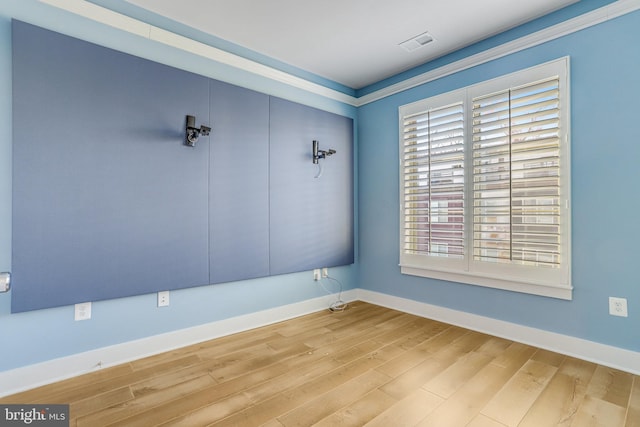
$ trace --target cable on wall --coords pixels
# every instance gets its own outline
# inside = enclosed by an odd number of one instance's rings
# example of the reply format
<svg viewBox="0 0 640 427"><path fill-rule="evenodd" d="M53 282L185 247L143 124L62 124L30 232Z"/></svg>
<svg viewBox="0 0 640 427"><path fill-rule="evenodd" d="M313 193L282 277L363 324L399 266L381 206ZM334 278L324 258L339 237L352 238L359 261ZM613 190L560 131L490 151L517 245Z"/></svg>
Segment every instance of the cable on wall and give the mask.
<svg viewBox="0 0 640 427"><path fill-rule="evenodd" d="M321 277L319 281L320 286L330 295L334 294L328 290L322 282L322 279L328 279L338 283L339 287L338 299L333 303L329 306L329 310L333 312L344 311L349 305L341 299L341 295L343 290L343 286L341 282L335 278L328 276Z"/></svg>

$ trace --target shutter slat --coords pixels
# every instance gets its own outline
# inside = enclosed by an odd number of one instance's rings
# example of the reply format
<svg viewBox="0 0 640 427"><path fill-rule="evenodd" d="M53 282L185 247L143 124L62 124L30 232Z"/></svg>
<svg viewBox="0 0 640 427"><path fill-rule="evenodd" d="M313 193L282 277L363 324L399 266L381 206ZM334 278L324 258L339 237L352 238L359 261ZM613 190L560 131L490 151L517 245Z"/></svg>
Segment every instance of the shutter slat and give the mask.
<svg viewBox="0 0 640 427"><path fill-rule="evenodd" d="M475 98L473 102L473 173L474 234L473 255L475 260L493 262L513 262L529 265L558 266L561 252L559 195L560 191L560 138L559 89L557 79L550 79L502 92Z"/></svg>
<svg viewBox="0 0 640 427"><path fill-rule="evenodd" d="M461 257L464 252L464 121L463 106L461 102L452 105L408 116L403 118L404 140L403 165L404 197L403 212L404 224L403 249L405 253L434 256Z"/></svg>

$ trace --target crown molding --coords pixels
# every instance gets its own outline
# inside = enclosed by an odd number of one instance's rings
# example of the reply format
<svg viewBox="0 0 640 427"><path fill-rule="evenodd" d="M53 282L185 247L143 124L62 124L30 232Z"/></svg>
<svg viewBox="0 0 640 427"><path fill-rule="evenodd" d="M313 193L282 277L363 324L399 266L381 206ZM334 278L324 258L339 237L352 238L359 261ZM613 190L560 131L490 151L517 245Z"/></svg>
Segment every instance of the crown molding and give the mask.
<svg viewBox="0 0 640 427"><path fill-rule="evenodd" d="M640 9L640 0L619 0L592 11L528 35L421 74L360 97L355 97L234 54L146 23L84 0L38 0L44 3L138 36L218 62L295 88L349 105L359 107L370 103L473 67L556 39L616 18Z"/></svg>
<svg viewBox="0 0 640 427"><path fill-rule="evenodd" d="M74 14L153 41L229 66L318 95L353 106L357 105L357 99L352 96L280 70L223 50L147 23L84 0L39 0L40 2L66 11Z"/></svg>
<svg viewBox="0 0 640 427"><path fill-rule="evenodd" d="M456 73L488 62L562 37L616 18L640 9L640 0L619 0L608 5L531 34L478 53L397 83L358 98L357 107L361 106Z"/></svg>

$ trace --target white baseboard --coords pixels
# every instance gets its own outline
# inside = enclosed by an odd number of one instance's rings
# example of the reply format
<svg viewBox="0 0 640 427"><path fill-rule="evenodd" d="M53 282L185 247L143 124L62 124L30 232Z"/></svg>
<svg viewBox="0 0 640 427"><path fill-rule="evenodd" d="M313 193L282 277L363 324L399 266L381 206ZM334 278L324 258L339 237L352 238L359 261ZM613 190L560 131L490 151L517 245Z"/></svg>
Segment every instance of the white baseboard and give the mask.
<svg viewBox="0 0 640 427"><path fill-rule="evenodd" d="M335 300L335 295L330 295L210 323L85 352L7 371L0 372L0 397L16 393L36 387L185 346L275 323L325 309ZM640 353L551 332L407 299L362 289L353 289L342 293L342 299L347 302L359 300L477 331L542 348L632 373L640 376Z"/></svg>
<svg viewBox="0 0 640 427"><path fill-rule="evenodd" d="M283 321L328 308L338 295L328 295L308 300L193 327L101 348L15 369L7 371L0 372L0 397L37 387L134 360L216 338ZM347 302L357 300L358 289L342 292L341 299Z"/></svg>
<svg viewBox="0 0 640 427"><path fill-rule="evenodd" d="M620 348L543 330L464 312L367 290L359 289L358 294L359 300L454 325L548 350L624 371L640 376L640 353Z"/></svg>

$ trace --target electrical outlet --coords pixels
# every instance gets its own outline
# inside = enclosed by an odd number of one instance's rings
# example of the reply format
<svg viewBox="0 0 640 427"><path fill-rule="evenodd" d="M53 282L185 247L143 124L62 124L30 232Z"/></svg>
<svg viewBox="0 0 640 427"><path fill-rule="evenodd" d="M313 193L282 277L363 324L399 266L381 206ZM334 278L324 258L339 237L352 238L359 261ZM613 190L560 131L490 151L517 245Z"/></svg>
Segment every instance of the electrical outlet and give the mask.
<svg viewBox="0 0 640 427"><path fill-rule="evenodd" d="M321 273L320 269L314 269L313 272L313 280L315 281L319 281L321 278Z"/></svg>
<svg viewBox="0 0 640 427"><path fill-rule="evenodd" d="M329 274L328 273L328 268L322 268L322 276L323 278L327 278Z"/></svg>
<svg viewBox="0 0 640 427"><path fill-rule="evenodd" d="M628 317L627 302L626 298L609 297L609 311L610 315L622 317Z"/></svg>
<svg viewBox="0 0 640 427"><path fill-rule="evenodd" d="M158 307L164 307L169 306L170 301L169 296L169 291L159 291L157 295L157 303Z"/></svg>
<svg viewBox="0 0 640 427"><path fill-rule="evenodd" d="M75 313L74 320L76 321L87 320L91 318L91 313L92 303L90 302L85 302L87 303L83 303L75 304Z"/></svg>
<svg viewBox="0 0 640 427"><path fill-rule="evenodd" d="M7 292L10 290L10 273L8 272L3 272L1 273L0 274L0 293Z"/></svg>

